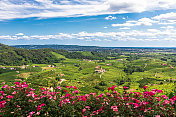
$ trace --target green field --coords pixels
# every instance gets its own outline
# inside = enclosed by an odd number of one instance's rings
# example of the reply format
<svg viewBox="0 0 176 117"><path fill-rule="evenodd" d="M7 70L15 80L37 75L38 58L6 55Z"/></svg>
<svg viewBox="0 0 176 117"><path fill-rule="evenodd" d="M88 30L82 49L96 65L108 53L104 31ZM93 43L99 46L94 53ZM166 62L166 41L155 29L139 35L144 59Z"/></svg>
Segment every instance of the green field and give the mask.
<svg viewBox="0 0 176 117"><path fill-rule="evenodd" d="M33 64L26 66L25 64L26 69L20 69L21 66L16 66L16 67L20 73L16 73L17 70L10 70L5 71L1 67L0 82L14 82L15 79L20 79L24 81L28 82L34 87L50 87L58 85L62 87L69 85L74 85L79 88L81 93L86 93L95 92L100 93L104 91L108 87L113 85L117 85L120 91L122 86L126 86L134 90L141 90L143 86L147 85L151 88L156 88L164 90L166 94L171 91L174 91L176 86L176 72L175 63L168 58L174 57L171 53L167 56L163 56L169 61L162 61L163 54L153 53L147 56L141 55L132 55L126 52L118 57L113 57L109 55L108 59L103 61L99 60L79 59L71 59L67 58L63 55L53 52L52 53L55 57L61 59L61 61L57 63L47 64ZM91 52L83 52L82 54L86 56L92 56ZM8 69L15 66L0 66L5 67ZM65 80L61 82L61 79Z"/></svg>

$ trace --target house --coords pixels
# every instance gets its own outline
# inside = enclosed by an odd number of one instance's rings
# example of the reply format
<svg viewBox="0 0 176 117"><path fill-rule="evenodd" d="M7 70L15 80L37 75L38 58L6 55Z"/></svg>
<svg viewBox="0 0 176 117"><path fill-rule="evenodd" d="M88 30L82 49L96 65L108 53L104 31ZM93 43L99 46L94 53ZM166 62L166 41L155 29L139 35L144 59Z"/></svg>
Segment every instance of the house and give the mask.
<svg viewBox="0 0 176 117"><path fill-rule="evenodd" d="M22 67L21 65L21 69L25 69L26 68L24 64Z"/></svg>
<svg viewBox="0 0 176 117"><path fill-rule="evenodd" d="M163 64L161 65L166 66L168 65L163 63Z"/></svg>
<svg viewBox="0 0 176 117"><path fill-rule="evenodd" d="M100 69L102 67L100 66L96 66L95 69Z"/></svg>
<svg viewBox="0 0 176 117"><path fill-rule="evenodd" d="M8 69L13 70L16 69L12 67Z"/></svg>
<svg viewBox="0 0 176 117"><path fill-rule="evenodd" d="M97 70L96 68L95 72L98 73L104 73L105 71L105 69L101 69Z"/></svg>
<svg viewBox="0 0 176 117"><path fill-rule="evenodd" d="M123 59L119 59L116 61L123 61Z"/></svg>
<svg viewBox="0 0 176 117"><path fill-rule="evenodd" d="M60 74L61 77L66 75L64 75L64 74Z"/></svg>
<svg viewBox="0 0 176 117"><path fill-rule="evenodd" d="M113 63L109 63L105 65L110 66L113 65L111 64Z"/></svg>

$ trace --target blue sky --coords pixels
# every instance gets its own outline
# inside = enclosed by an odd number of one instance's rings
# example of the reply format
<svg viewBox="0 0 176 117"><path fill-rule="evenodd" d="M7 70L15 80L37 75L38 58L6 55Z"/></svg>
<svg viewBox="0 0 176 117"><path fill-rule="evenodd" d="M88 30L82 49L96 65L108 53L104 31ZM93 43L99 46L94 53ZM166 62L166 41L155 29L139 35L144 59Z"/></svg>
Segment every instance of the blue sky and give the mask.
<svg viewBox="0 0 176 117"><path fill-rule="evenodd" d="M91 45L99 46L124 47L176 47L176 0L117 0L0 0L0 43L11 45L44 44L74 45Z"/></svg>

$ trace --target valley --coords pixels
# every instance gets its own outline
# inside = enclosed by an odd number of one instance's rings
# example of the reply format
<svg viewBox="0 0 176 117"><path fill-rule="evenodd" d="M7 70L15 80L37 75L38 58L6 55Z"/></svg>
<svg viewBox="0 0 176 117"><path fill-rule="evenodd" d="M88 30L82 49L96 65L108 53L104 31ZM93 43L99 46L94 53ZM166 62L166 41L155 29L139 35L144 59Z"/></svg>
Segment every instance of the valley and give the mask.
<svg viewBox="0 0 176 117"><path fill-rule="evenodd" d="M45 64L38 64L30 62L19 66L15 65L0 65L0 82L12 83L15 81L24 81L30 83L31 87L38 87L36 88L44 87L49 88L53 87L58 86L64 87L68 85L73 85L79 88L80 94L84 94L92 92L100 93L105 92L107 88L113 85L118 86L118 90L122 92L124 86L129 87L129 91L138 91L142 90L143 86L147 86L151 89L159 89L163 90L165 94L169 95L170 93L175 91L176 83L175 53L176 49L167 49L155 48L155 50L150 48L126 48L122 49L116 49L96 51L91 52L87 51L77 51L69 52L65 50L43 49L48 52L53 59L54 57L56 62L49 62ZM27 49L25 51L32 51ZM51 60L50 58L47 60Z"/></svg>

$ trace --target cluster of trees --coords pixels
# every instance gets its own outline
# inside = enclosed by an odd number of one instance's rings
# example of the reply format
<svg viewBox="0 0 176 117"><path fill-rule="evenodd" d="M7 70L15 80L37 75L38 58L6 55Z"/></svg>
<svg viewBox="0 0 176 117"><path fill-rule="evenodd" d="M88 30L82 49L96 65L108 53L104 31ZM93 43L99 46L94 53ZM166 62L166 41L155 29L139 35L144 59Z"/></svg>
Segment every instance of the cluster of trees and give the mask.
<svg viewBox="0 0 176 117"><path fill-rule="evenodd" d="M107 59L107 55L102 53L103 52L71 52L64 50L60 49L62 50L53 50L55 49L51 50L59 54L63 55L67 58L72 59L83 59L98 60L102 60Z"/></svg>
<svg viewBox="0 0 176 117"><path fill-rule="evenodd" d="M124 67L124 72L130 74L132 74L134 72L144 72L145 71L144 67L140 66L126 65L128 66Z"/></svg>

